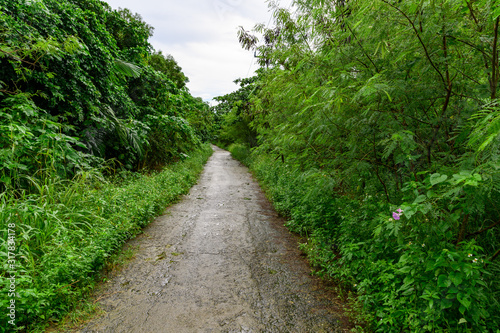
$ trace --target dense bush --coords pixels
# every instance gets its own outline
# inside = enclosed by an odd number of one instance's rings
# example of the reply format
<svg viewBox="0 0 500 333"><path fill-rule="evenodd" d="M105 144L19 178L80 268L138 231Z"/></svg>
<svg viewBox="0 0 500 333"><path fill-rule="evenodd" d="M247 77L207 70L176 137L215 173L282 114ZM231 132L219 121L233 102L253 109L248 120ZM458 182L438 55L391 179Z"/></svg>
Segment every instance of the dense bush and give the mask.
<svg viewBox="0 0 500 333"><path fill-rule="evenodd" d="M33 175L34 169L54 169L70 177L85 164L81 158L77 161L80 151L107 160L113 159L131 171L147 165L149 157L155 159L154 167L198 146L200 141L210 139L212 120L208 105L200 99L191 96L185 85L187 79L173 58L154 51L148 41L154 30L137 15L126 9L114 10L104 2L98 0L80 1L39 1L9 0L0 4L0 123L2 134L0 161L0 181L8 186L3 180L13 180L12 175ZM176 145L182 141L169 142L170 157L163 157L163 151L156 151L157 146L149 142L158 138L158 131L167 130L167 135L183 137L182 147ZM156 119L170 117L168 128L158 127ZM30 149L39 149L34 160L30 160ZM51 155L50 159L42 159L40 155ZM57 144L62 152L52 151Z"/></svg>
<svg viewBox="0 0 500 333"><path fill-rule="evenodd" d="M456 233L452 232L449 220L440 213L430 211L423 201L403 207L401 214L395 206L385 203L379 195L366 195L361 199L347 198L338 194L334 180L318 170L303 172L272 157L260 154L249 157L236 146L233 156L243 156L263 185L277 210L288 218L287 225L292 231L308 236L308 241L301 246L318 273L342 283L344 287L355 292L374 322L372 326L374 330L384 332L395 331L402 326L411 331L494 331L500 321L498 299L498 285L496 277L499 267L479 244L497 241L489 235L474 239L469 238L456 245Z"/></svg>
<svg viewBox="0 0 500 333"><path fill-rule="evenodd" d="M250 157L250 150L247 146L240 144L236 144L232 143L228 148L228 149L231 153L232 156L240 161L246 165L247 165L251 162Z"/></svg>
<svg viewBox="0 0 500 333"><path fill-rule="evenodd" d="M250 125L254 117L250 110L251 104L248 99L257 89L256 83L257 76L251 78L234 80L241 88L229 94L214 98L219 103L211 109L213 111L217 128L217 141L219 145L225 147L232 143L235 143L252 147L257 146L257 133Z"/></svg>

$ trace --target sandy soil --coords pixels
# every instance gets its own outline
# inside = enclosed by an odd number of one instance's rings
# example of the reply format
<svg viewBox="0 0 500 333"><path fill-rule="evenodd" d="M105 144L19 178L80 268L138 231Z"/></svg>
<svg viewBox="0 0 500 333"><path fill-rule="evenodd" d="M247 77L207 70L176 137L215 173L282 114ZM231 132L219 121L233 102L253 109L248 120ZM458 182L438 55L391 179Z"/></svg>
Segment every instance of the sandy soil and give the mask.
<svg viewBox="0 0 500 333"><path fill-rule="evenodd" d="M310 275L310 269L297 248L297 238L289 233L283 226L284 221L279 218L246 168L221 149L214 147L214 152L198 182L184 198L146 228L143 233L127 245L138 248L135 258L108 283L99 300L106 314L92 320L78 332L127 332L170 332L175 333L190 332L344 332L349 326L340 309L339 301L318 279Z"/></svg>

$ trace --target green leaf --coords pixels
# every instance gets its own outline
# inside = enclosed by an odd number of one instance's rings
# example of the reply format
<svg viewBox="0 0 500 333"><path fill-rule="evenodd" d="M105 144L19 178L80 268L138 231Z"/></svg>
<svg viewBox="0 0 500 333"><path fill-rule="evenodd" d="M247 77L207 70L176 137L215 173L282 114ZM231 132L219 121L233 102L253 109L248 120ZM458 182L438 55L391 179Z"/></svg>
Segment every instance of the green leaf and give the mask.
<svg viewBox="0 0 500 333"><path fill-rule="evenodd" d="M399 260L399 263L406 263L408 261L408 257L409 257L408 253L404 253L403 256L402 254Z"/></svg>
<svg viewBox="0 0 500 333"><path fill-rule="evenodd" d="M409 285L413 284L414 280L415 279L410 276L406 276L403 281L404 285L410 286Z"/></svg>
<svg viewBox="0 0 500 333"><path fill-rule="evenodd" d="M438 287L443 287L441 288L448 287L451 285L451 281L449 280L447 275L446 275L443 274L438 277Z"/></svg>
<svg viewBox="0 0 500 333"><path fill-rule="evenodd" d="M457 293L457 298L460 303L468 310L471 304L471 303L470 299L468 295L464 295L463 293L459 293L458 295Z"/></svg>
<svg viewBox="0 0 500 333"><path fill-rule="evenodd" d="M127 76L135 78L139 77L141 73L141 68L133 64L119 59L115 59L114 63L116 71L121 74Z"/></svg>
<svg viewBox="0 0 500 333"><path fill-rule="evenodd" d="M500 6L498 7L497 8L493 10L492 15L492 20L496 20L498 16L499 18L500 14Z"/></svg>
<svg viewBox="0 0 500 333"><path fill-rule="evenodd" d="M449 308L451 308L453 306L454 302L448 299L442 299L441 302L441 309L443 310Z"/></svg>
<svg viewBox="0 0 500 333"><path fill-rule="evenodd" d="M426 195L420 195L414 200L413 204L418 204L425 201L427 199Z"/></svg>
<svg viewBox="0 0 500 333"><path fill-rule="evenodd" d="M430 176L430 182L433 187L435 185L441 183L447 180L448 176L443 174L444 175L438 174L440 173L436 173Z"/></svg>
<svg viewBox="0 0 500 333"><path fill-rule="evenodd" d="M464 185L477 186L479 185L479 183L482 179L481 175L476 173L474 174L473 174L471 178L467 179L464 184Z"/></svg>
<svg viewBox="0 0 500 333"><path fill-rule="evenodd" d="M427 193L427 197L430 199L437 197L436 193L434 191L430 190L428 190Z"/></svg>
<svg viewBox="0 0 500 333"><path fill-rule="evenodd" d="M417 211L417 207L413 206L406 206L404 209L403 207L404 215L407 218L405 219L410 219Z"/></svg>
<svg viewBox="0 0 500 333"><path fill-rule="evenodd" d="M451 300L452 300L456 299L456 295L454 294L447 294L446 297L446 299Z"/></svg>
<svg viewBox="0 0 500 333"><path fill-rule="evenodd" d="M458 272L452 272L449 276L449 278L453 284L457 287L462 283L462 274Z"/></svg>
<svg viewBox="0 0 500 333"><path fill-rule="evenodd" d="M411 294L415 291L415 288L412 287L408 289L403 292L402 291L402 295L407 296Z"/></svg>
<svg viewBox="0 0 500 333"><path fill-rule="evenodd" d="M388 92L386 90L382 90L387 96L390 102L392 102L392 99Z"/></svg>
<svg viewBox="0 0 500 333"><path fill-rule="evenodd" d="M86 145L80 142L75 142L75 145L82 148L86 149L87 147Z"/></svg>
<svg viewBox="0 0 500 333"><path fill-rule="evenodd" d="M399 269L398 270L399 273L406 274L410 272L411 270L411 266L405 266Z"/></svg>
<svg viewBox="0 0 500 333"><path fill-rule="evenodd" d="M494 134L489 135L485 141L479 146L477 150L479 151L483 151L493 140L498 134L496 133L492 133Z"/></svg>

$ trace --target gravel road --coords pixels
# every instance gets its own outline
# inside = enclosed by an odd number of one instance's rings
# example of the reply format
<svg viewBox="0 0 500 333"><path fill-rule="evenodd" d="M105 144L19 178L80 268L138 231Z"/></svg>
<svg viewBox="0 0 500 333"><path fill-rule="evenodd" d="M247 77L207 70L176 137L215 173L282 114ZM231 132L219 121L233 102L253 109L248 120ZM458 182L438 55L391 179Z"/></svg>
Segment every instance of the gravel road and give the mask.
<svg viewBox="0 0 500 333"><path fill-rule="evenodd" d="M228 152L214 146L214 152L198 182L182 200L168 209L165 215L158 218L146 228L142 234L126 245L138 249L134 259L111 280L103 290L99 301L105 313L89 322L79 332L147 333L222 332L343 332L350 326L342 314L338 300L318 279L310 275L310 269L297 248L297 238L283 227L284 222L274 211L257 183L242 164L232 158Z"/></svg>

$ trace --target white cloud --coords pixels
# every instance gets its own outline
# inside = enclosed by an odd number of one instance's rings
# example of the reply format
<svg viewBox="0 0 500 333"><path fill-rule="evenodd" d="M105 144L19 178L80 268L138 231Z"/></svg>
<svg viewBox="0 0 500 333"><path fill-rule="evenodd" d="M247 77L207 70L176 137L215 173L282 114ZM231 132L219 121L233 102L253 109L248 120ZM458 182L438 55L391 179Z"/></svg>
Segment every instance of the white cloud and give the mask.
<svg viewBox="0 0 500 333"><path fill-rule="evenodd" d="M155 49L162 50L164 54L171 54L182 68L184 73L189 79L188 87L193 95L208 100L216 96L227 94L238 88L233 82L236 78L251 76L258 67L250 64L254 63L253 55L249 52L242 49L237 40L237 33L238 25L250 29L257 23L268 23L271 14L265 0L211 0L207 1L193 0L174 1L148 0L107 0L113 8L128 8L133 12L141 15L144 21L155 28L154 34L150 41Z"/></svg>

